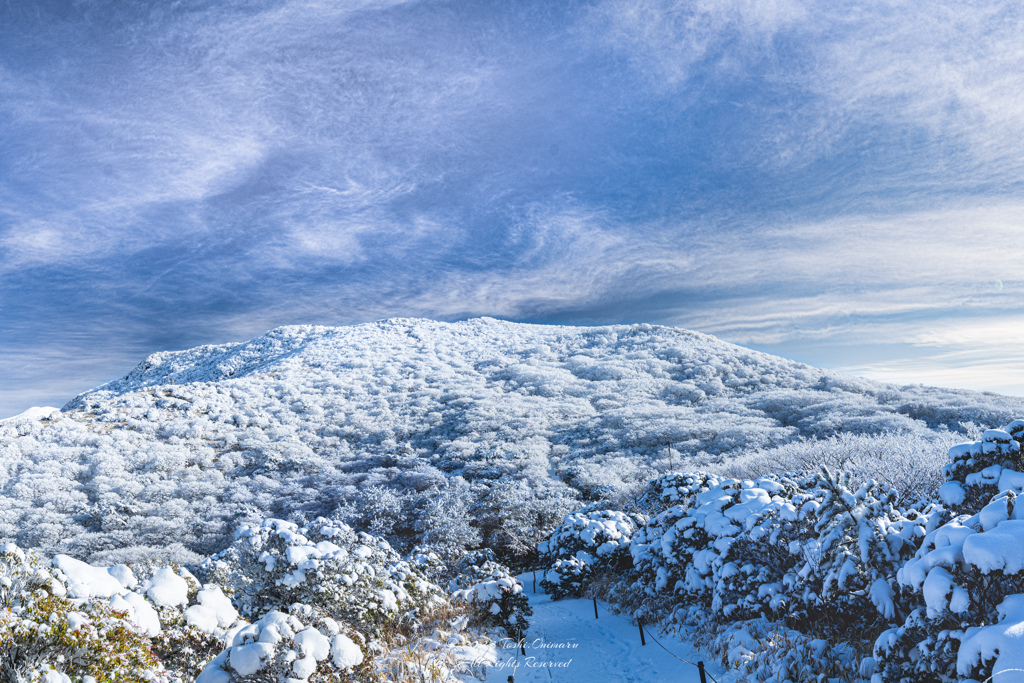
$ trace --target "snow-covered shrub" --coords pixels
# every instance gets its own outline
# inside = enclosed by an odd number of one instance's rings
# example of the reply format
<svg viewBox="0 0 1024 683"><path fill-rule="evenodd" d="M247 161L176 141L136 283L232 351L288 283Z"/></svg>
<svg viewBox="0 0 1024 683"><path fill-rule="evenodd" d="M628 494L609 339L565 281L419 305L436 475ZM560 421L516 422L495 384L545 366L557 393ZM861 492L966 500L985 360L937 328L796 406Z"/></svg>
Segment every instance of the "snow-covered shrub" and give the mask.
<svg viewBox="0 0 1024 683"><path fill-rule="evenodd" d="M816 485L824 497L814 512L816 538L802 549L805 558L795 576L806 576L800 600L808 616L798 613L790 616L795 622L808 617L817 625L838 621L837 627L822 629L831 636L840 636L843 629L856 629L856 640L871 636L895 617L897 610L894 600L897 572L904 562L912 557L923 534L928 519L915 510L903 511L896 508L897 492L871 481L853 491L850 473L832 474L824 470Z"/></svg>
<svg viewBox="0 0 1024 683"><path fill-rule="evenodd" d="M271 610L284 610L294 603L309 604L327 617L351 624L369 637L380 637L386 629L407 621L414 625L424 612L444 600L441 590L425 579L414 566L400 557L386 541L364 533L357 533L347 526L321 518L303 527L282 520L267 519L260 526L239 528L233 545L204 564L203 571L207 578L232 590L233 601L243 616L254 620Z"/></svg>
<svg viewBox="0 0 1024 683"><path fill-rule="evenodd" d="M245 681L289 681L295 683L335 683L350 679L350 675L364 662L365 656L359 644L361 637L353 632L346 633L342 625L327 617L318 617L311 606L295 604L289 613L272 610L254 623L236 626L228 635L228 647L204 668L196 683L231 683Z"/></svg>
<svg viewBox="0 0 1024 683"><path fill-rule="evenodd" d="M839 671L855 677L861 655L867 654L877 634L891 626L899 611L896 576L900 566L916 552L929 518L917 510L898 510L895 492L872 481L856 487L850 474L833 474L824 469L816 475L767 476L754 480L721 479L703 474L665 475L651 482L641 502L648 510L662 510L634 534L629 547L634 569L623 572L616 591L621 605L647 618L684 623L691 605L701 612L712 648L724 657L745 642L742 661L771 662L795 671L796 652L819 654L800 670ZM566 560L559 570L566 575L611 569L599 561L586 567ZM756 631L777 635L764 639L742 636ZM762 624L752 631L743 624Z"/></svg>
<svg viewBox="0 0 1024 683"><path fill-rule="evenodd" d="M404 509L403 498L395 491L387 487L379 486L370 486L360 491L359 495L355 502L356 515L351 521L359 528L364 529L370 534L381 537L393 534L398 526L408 517Z"/></svg>
<svg viewBox="0 0 1024 683"><path fill-rule="evenodd" d="M487 547L483 547L470 551L462 556L457 563L454 568L457 575L468 574L474 572L474 567L478 567L487 562L499 563L499 561L496 553L491 549Z"/></svg>
<svg viewBox="0 0 1024 683"><path fill-rule="evenodd" d="M630 548L634 569L626 578L624 588L629 590L620 591L620 598L631 604L649 618L661 618L660 607L666 602L670 610L675 600L675 585L683 577L686 560L662 546L662 540L670 529L688 517L698 495L707 492L719 484L719 479L703 473L665 474L650 481L640 499L640 506L651 515L645 525L637 529L631 541ZM703 529L696 527L683 533L684 538L695 547L701 547L709 539ZM561 571L566 574L576 572L580 568L569 565Z"/></svg>
<svg viewBox="0 0 1024 683"><path fill-rule="evenodd" d="M641 506L653 515L678 505L685 509L691 505L696 496L712 488L718 484L719 478L703 472L694 473L677 473L662 475L648 482L641 497Z"/></svg>
<svg viewBox="0 0 1024 683"><path fill-rule="evenodd" d="M887 487L895 489L900 497L899 504L906 505L918 500L931 499L946 480L941 469L946 462L948 448L964 440L963 433L942 430L935 432L906 431L875 433L844 432L822 439L801 439L766 449L760 449L708 465L708 470L721 478L751 479L784 472L815 472L823 465L830 470L850 472L858 482L874 480Z"/></svg>
<svg viewBox="0 0 1024 683"><path fill-rule="evenodd" d="M545 569L541 586L556 599L572 596L579 597L585 592L597 566L604 571L619 572L628 570L632 565L630 542L634 533L645 524L646 519L639 515L619 511L599 509L587 512L582 511L567 515L549 538L538 546L539 562Z"/></svg>
<svg viewBox="0 0 1024 683"><path fill-rule="evenodd" d="M517 641L523 638L529 626L529 618L532 614L532 609L524 592L522 583L514 576L509 568L495 560L493 553L486 549L472 553L460 563L458 575L450 581L448 587L454 602L472 605L476 623L481 626L502 628L509 637Z"/></svg>
<svg viewBox="0 0 1024 683"><path fill-rule="evenodd" d="M799 546L790 546L789 538L807 534L807 518L819 503L815 496L802 490L795 481L776 477L742 481L716 478L701 474L666 475L652 481L645 496L648 506L663 509L634 537L631 552L636 570L636 582L631 590L648 615L653 617L664 616L663 608L671 612L673 601L683 598L715 609L724 619L733 617L733 612L739 608L758 613L763 610L775 611L789 605L791 601L779 596L784 573L800 559ZM761 583L769 587L759 591Z"/></svg>
<svg viewBox="0 0 1024 683"><path fill-rule="evenodd" d="M80 598L109 595L109 607L121 613L150 638L152 650L165 667L181 675L194 678L207 662L223 650L224 639L229 629L238 622L239 615L220 587L213 584L202 586L188 570L179 566L155 566L149 563L140 563L131 568L123 565L110 568L95 567L66 556L57 556L53 561L53 574L65 582L70 596Z"/></svg>
<svg viewBox="0 0 1024 683"><path fill-rule="evenodd" d="M113 571L66 562L63 567L45 568L33 554L24 552L11 543L0 547L0 679L7 681L65 680L76 681L154 683L171 679L151 650L151 643L146 632L128 618L127 612L111 601L111 596L141 611L146 608L146 601L137 593L130 593L115 575L129 576L126 566ZM100 595L89 595L89 586L99 589ZM121 594L134 597L129 603Z"/></svg>
<svg viewBox="0 0 1024 683"><path fill-rule="evenodd" d="M451 479L446 486L435 486L424 492L413 529L418 542L429 547L445 564L454 564L470 548L476 547L481 542L481 535L478 529L472 525L474 520L470 512L470 506L473 496L471 488L459 477Z"/></svg>
<svg viewBox="0 0 1024 683"><path fill-rule="evenodd" d="M982 508L993 496L1010 487L1012 482L1001 480L1002 471L1024 472L1024 454L1021 450L1021 444L1024 440L1024 420L1015 420L1001 429L990 429L985 431L980 441L957 445L949 450L947 463L943 469L947 481L939 490L939 496L947 507L956 514L973 514Z"/></svg>
<svg viewBox="0 0 1024 683"><path fill-rule="evenodd" d="M937 515L914 558L908 561L898 573L898 580L913 608L900 624L880 635L874 647L881 681L888 683L907 679L949 681L968 679L983 680L1000 672L1024 670L1024 508L1016 502L1024 490L1020 446L1024 438L1024 421L1016 421L999 430L986 430L981 441L951 448L946 473L949 480L939 491L945 503L956 511L968 513L951 517L947 514Z"/></svg>
<svg viewBox="0 0 1024 683"><path fill-rule="evenodd" d="M415 547L407 559L409 563L430 581L441 585L450 571L449 565L442 558L439 549L429 545L421 545Z"/></svg>
<svg viewBox="0 0 1024 683"><path fill-rule="evenodd" d="M860 683L872 672L865 668L857 650L844 642L834 642L787 627L784 623L761 618L739 620L723 625L709 623L691 610L687 621L698 645L717 657L729 668L734 680L762 683L815 682L819 681Z"/></svg>
<svg viewBox="0 0 1024 683"><path fill-rule="evenodd" d="M545 570L540 584L542 589L555 600L580 597L586 594L587 590L593 582L594 576L593 566L575 557L557 559Z"/></svg>
<svg viewBox="0 0 1024 683"><path fill-rule="evenodd" d="M954 681L973 671L980 674L983 662L976 662L958 673L958 661L962 661L961 647L967 634L978 627L1000 621L999 607L1007 596L1024 591L1024 565L1006 574L1004 564L999 570L987 563L1009 548L999 548L999 539L993 536L977 541L986 535L985 526L976 514L973 518L958 516L936 528L930 528L915 557L907 562L898 573L900 588L908 607L907 617L878 636L874 649L880 680L888 683L910 679ZM935 519L943 522L949 515L936 514ZM983 680L987 675L967 677ZM989 528L995 535L996 525ZM978 554L978 545L985 549Z"/></svg>
<svg viewBox="0 0 1024 683"><path fill-rule="evenodd" d="M221 588L213 584L199 587L195 578L181 567L174 572L170 566L155 570L149 579L143 581L142 586L158 611L162 631L152 637L153 651L167 667L187 677L195 678L207 663L222 651L229 630L239 623L239 614ZM186 603L182 602L182 592L187 586Z"/></svg>

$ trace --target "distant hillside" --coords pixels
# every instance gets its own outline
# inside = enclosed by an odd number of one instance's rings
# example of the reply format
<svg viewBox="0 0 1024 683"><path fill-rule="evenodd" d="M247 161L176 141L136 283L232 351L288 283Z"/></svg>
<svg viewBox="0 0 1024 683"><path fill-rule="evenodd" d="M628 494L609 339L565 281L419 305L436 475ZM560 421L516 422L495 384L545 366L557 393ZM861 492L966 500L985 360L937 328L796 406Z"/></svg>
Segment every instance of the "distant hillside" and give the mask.
<svg viewBox="0 0 1024 683"><path fill-rule="evenodd" d="M412 505L402 495L462 487L470 498L485 496L495 481L512 482L535 498L597 498L617 495L681 463L703 464L839 433L874 434L901 432L926 439L984 425L1003 424L1024 413L1024 399L918 386L900 387L837 374L725 343L711 336L675 328L643 325L586 328L516 324L485 318L450 324L412 318L345 327L284 326L248 342L153 354L123 378L78 396L50 419L32 415L0 421L0 539L57 552L108 558L129 547L183 557L224 547L239 521L272 516L305 519L327 514L369 515L357 507L368 491L395 491L401 505Z"/></svg>

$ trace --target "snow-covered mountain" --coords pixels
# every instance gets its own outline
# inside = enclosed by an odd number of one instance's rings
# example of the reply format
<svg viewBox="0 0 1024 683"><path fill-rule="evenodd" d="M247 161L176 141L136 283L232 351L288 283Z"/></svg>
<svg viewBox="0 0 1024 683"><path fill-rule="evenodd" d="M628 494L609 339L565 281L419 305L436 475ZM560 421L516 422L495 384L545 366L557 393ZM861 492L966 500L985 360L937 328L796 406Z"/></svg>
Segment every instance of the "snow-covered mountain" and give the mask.
<svg viewBox="0 0 1024 683"><path fill-rule="evenodd" d="M928 439L1010 420L1024 413L1024 399L916 386L900 387L837 374L732 345L710 336L676 328L642 325L587 328L517 324L485 318L449 324L417 319L394 319L349 327L281 327L248 342L153 354L123 378L78 396L56 414L35 413L0 421L0 541L102 560L158 556L183 559L225 547L236 524L268 516L305 520L331 513L390 534L445 490L457 500L479 502L500 485L533 500L575 500L617 495L683 463L700 465L842 433L873 434L900 432Z"/></svg>

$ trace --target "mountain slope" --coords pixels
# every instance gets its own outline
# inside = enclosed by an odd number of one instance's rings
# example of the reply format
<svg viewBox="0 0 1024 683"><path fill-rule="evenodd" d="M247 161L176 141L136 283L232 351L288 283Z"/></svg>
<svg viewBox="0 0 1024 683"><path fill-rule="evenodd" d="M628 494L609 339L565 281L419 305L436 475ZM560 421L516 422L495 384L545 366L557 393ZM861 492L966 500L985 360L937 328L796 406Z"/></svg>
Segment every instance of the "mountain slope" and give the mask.
<svg viewBox="0 0 1024 683"><path fill-rule="evenodd" d="M248 342L153 354L125 377L72 399L58 416L0 421L0 540L109 561L127 552L189 558L189 550L206 553L224 546L237 522L269 516L303 518L335 513L356 517L386 533L405 516L417 516L434 492L458 487L458 497L479 502L498 480L517 483L520 497L549 500L613 495L686 460L705 463L758 449L844 432L873 434L894 431L929 436L967 423L1000 424L1022 413L1024 399L916 386L900 387L840 375L725 343L711 336L673 328L644 325L585 328L515 324L486 318L454 323L397 319L348 327L282 327ZM371 507L390 507L396 520L381 521Z"/></svg>

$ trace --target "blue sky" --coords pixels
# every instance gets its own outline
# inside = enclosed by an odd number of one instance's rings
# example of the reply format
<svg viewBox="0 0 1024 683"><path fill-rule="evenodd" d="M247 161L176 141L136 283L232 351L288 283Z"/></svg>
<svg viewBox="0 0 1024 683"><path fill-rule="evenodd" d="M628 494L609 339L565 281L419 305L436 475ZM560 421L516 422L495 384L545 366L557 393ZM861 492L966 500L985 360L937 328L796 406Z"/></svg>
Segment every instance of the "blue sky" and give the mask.
<svg viewBox="0 0 1024 683"><path fill-rule="evenodd" d="M587 2L230 1L120 2L101 0L26 3L0 2L0 416L65 399L127 371L149 352L246 339L284 323L348 324L401 315L453 319L479 315L534 322L579 324L649 322L683 326L803 361L881 379L1024 393L1024 311L1019 242L1024 236L1024 9L1012 2L800 2L796 0L598 0Z"/></svg>

